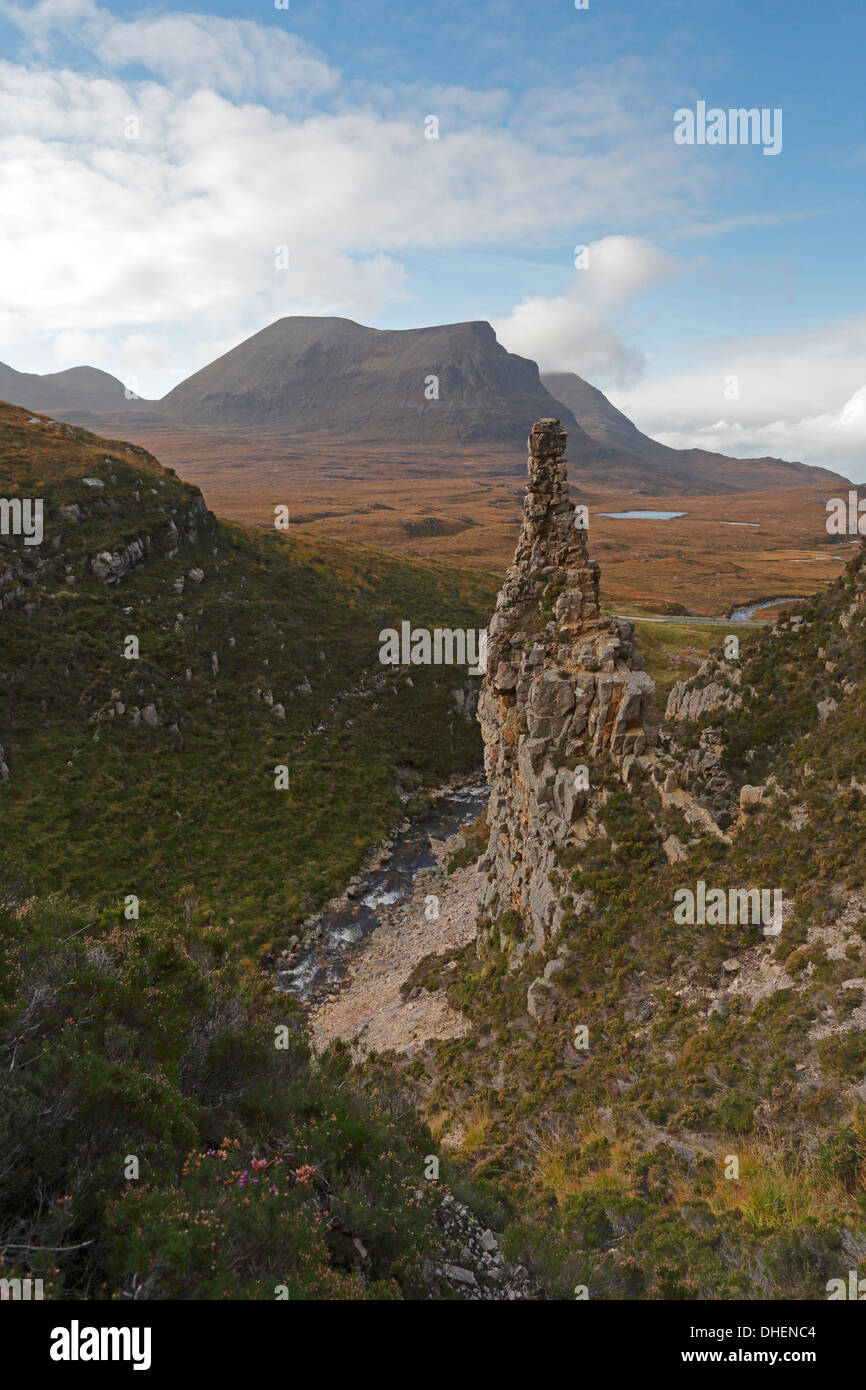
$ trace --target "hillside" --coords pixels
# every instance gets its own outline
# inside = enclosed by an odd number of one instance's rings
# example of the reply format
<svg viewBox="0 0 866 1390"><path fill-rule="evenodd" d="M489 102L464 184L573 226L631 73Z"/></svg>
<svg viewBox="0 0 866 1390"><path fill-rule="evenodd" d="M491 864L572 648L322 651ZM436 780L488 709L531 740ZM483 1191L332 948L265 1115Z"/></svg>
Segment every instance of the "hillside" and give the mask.
<svg viewBox="0 0 866 1390"><path fill-rule="evenodd" d="M31 547L16 535L0 536L0 817L0 1045L4 1074L0 1124L6 1161L0 1168L0 1274L43 1279L46 1298L461 1298L453 1263L491 1265L491 1235L471 1210L424 1174L435 1143L394 1081L365 1082L340 1054L313 1064L297 1006L259 971L257 960L359 868L388 828L426 807L429 788L476 768L480 747L472 712L477 681L458 668L383 668L378 661L380 628L403 619L452 626L482 621L491 590L484 580L282 535L254 536L216 520L198 492L140 449L0 405L0 454L7 499L43 499L44 537ZM496 1253L499 1286L524 1299L538 1293L528 1276ZM288 768L288 790L274 786L277 764ZM124 659L132 636L139 642L138 660Z"/></svg>
<svg viewBox="0 0 866 1390"><path fill-rule="evenodd" d="M582 430L600 447L611 452L611 458L621 462L626 457L643 462L645 482L651 476L665 486L679 487L683 494L696 492L710 494L728 491L749 491L806 484L848 485L846 480L831 470L769 457L741 460L699 449L676 450L664 445L644 434L597 389L574 373L545 373L541 379L550 394L565 405L578 421Z"/></svg>
<svg viewBox="0 0 866 1390"><path fill-rule="evenodd" d="M366 852L422 790L478 760L478 742L472 722L450 713L467 672L433 667L417 673L411 686L378 662L379 630L402 621L474 627L484 611L489 582L297 536L295 531L254 536L216 521L196 488L182 482L143 450L0 406L0 438L7 495L41 496L45 510L43 545L28 547L17 537L0 537L0 583L4 656L0 678L0 739L12 777L0 787L7 830L19 845L37 885L109 904L129 891L162 908L190 882L209 911L262 941L307 913L357 868ZM288 765L292 789L275 793L273 768ZM93 845L113 842L110 863L94 863ZM139 660L123 658L128 635L138 637ZM136 834L117 831L133 822Z"/></svg>
<svg viewBox="0 0 866 1390"><path fill-rule="evenodd" d="M660 643L645 662L630 622L603 616L603 577L574 521L560 422L545 418L532 431L528 496L514 562L497 599L475 725L477 681L450 667L380 667L378 634L385 625L482 626L494 596L488 580L285 533L253 534L215 519L196 490L139 448L0 406L0 443L7 497L44 499L44 540L0 537L0 814L0 1050L4 1058L0 1232L6 1275L43 1277L50 1297L370 1299L826 1299L831 1280L866 1274L866 780L866 560L861 547L839 581L737 650L715 649L687 680L674 680ZM429 805L429 790L452 776L475 779L483 741L491 802L477 825L437 847L405 901L391 904L307 1012L275 988L328 923L310 915L359 878L374 845ZM673 908L702 884L740 905L753 889L780 896L779 912L761 920L682 917ZM668 691L664 716L654 701L657 674ZM288 790L275 789L275 766L288 768Z"/></svg>

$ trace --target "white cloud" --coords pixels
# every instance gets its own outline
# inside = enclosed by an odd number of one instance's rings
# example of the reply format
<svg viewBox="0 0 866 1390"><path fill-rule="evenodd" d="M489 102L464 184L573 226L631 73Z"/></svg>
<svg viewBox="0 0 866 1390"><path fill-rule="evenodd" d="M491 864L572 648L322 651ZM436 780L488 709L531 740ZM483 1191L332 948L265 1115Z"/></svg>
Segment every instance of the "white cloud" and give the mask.
<svg viewBox="0 0 866 1390"><path fill-rule="evenodd" d="M71 331L129 333L177 328L196 319L207 337L241 336L282 313L303 312L373 316L410 293L400 256L404 251L534 242L540 228L561 239L566 259L580 226L612 217L625 195L642 197L648 207L665 192L658 169L641 190L633 168L634 150L648 135L636 126L625 157L546 149L517 130L485 124L464 92L447 92L453 111L438 142L423 139L426 103L384 118L370 103L292 115L204 90L180 92L160 81L134 81L0 61L0 284L0 344L5 346ZM614 303L663 268L662 255L634 238L610 238L594 243L598 263L588 275L597 304ZM603 359L616 363L613 380L629 379L637 359L586 311L584 336L596 335ZM109 27L99 43L131 57L129 26ZM260 32L237 29L237 69L244 70L246 50L260 51ZM289 247L289 272L275 270L275 247ZM83 0L77 8L84 17L105 13ZM69 20L76 8L69 2L61 15ZM130 114L139 122L130 140Z"/></svg>
<svg viewBox="0 0 866 1390"><path fill-rule="evenodd" d="M624 303L653 284L666 280L681 272L682 268L677 261L646 241L625 235L612 235L591 243L587 249L587 268L581 272L581 289L603 306Z"/></svg>
<svg viewBox="0 0 866 1390"><path fill-rule="evenodd" d="M542 371L573 371L606 390L612 401L649 435L675 448L702 448L739 457L776 456L839 469L857 479L866 480L866 313L824 324L808 332L760 336L681 345L676 355L690 365L667 371L647 361L611 323L610 313L659 282L695 268L672 260L647 243L619 235L589 245L589 269L575 272L574 286L566 296L527 298L495 326L500 341L510 350L538 361Z"/></svg>
<svg viewBox="0 0 866 1390"><path fill-rule="evenodd" d="M95 41L95 53L107 67L120 69L139 64L178 89L210 88L237 100L249 94L282 103L304 95L319 95L333 90L340 78L310 47L293 34L283 33L273 25L266 27L244 20L225 20L203 15L179 14L112 24Z"/></svg>
<svg viewBox="0 0 866 1390"><path fill-rule="evenodd" d="M68 330L57 335L53 343L53 354L59 368L63 369L84 363L99 366L111 361L111 345L107 335L100 333L94 334L84 331Z"/></svg>
<svg viewBox="0 0 866 1390"><path fill-rule="evenodd" d="M128 367L135 371L159 369L164 365L164 348L158 338L148 334L136 333L128 336L122 344L123 358Z"/></svg>
<svg viewBox="0 0 866 1390"><path fill-rule="evenodd" d="M660 431L657 438L673 447L699 447L740 457L781 457L839 469L859 481L866 481L866 384L857 390L839 409L796 418L775 420L759 426L748 426L724 419L691 431Z"/></svg>
<svg viewBox="0 0 866 1390"><path fill-rule="evenodd" d="M281 30L278 20L265 26L249 20L225 19L207 14L181 13L139 17L125 22L91 0L42 0L31 8L0 2L0 11L25 32L39 54L49 58L62 41L64 53L74 43L100 61L109 71L141 66L171 85L177 93L208 88L234 99L253 96L280 103L331 92L338 85L339 75L316 50L292 33Z"/></svg>
<svg viewBox="0 0 866 1390"><path fill-rule="evenodd" d="M612 235L590 243L584 248L576 248L578 265L571 290L565 295L553 297L535 296L525 299L494 325L500 341L511 351L535 359L543 371L571 371L600 384L630 385L642 375L645 364L643 355L629 344L605 316L612 308L623 305L649 287L683 271L681 264L644 240L622 235Z"/></svg>
<svg viewBox="0 0 866 1390"><path fill-rule="evenodd" d="M494 327L499 341L510 351L535 360L542 371L574 371L590 380L625 385L636 379L643 370L644 360L641 354L629 347L620 335L607 325L596 308L573 295L556 297L530 297L521 302L506 319L494 321Z"/></svg>
<svg viewBox="0 0 866 1390"><path fill-rule="evenodd" d="M96 19L100 11L94 0L39 0L28 8L8 0L0 0L0 14L25 31L32 40L43 41L52 30L70 31L74 26Z"/></svg>
<svg viewBox="0 0 866 1390"><path fill-rule="evenodd" d="M866 477L866 313L823 324L807 332L718 341L684 349L692 364L682 371L650 371L641 381L610 393L614 403L648 433L674 447L700 447L744 457L771 455L839 469L860 480Z"/></svg>
<svg viewBox="0 0 866 1390"><path fill-rule="evenodd" d="M525 246L561 239L563 264L592 227L620 225L623 206L634 207L653 237L690 220L710 225L720 166L692 159L669 138L669 106L658 101L658 76L649 63L631 60L596 71L583 66L574 85L536 88L514 99L508 92L398 86L385 91L346 84L320 54L279 25L176 12L120 19L93 0L42 0L28 8L0 0L0 14L13 19L26 35L27 61L0 61L0 354L16 363L41 341L60 363L89 360L116 372L141 374L143 393L157 395L208 359L210 343L230 345L284 313L338 313L369 320L412 293L402 257L420 249ZM621 311L640 293L687 269L644 238L619 235L590 240L590 263L564 295L527 297L495 325L502 343L550 370L570 370L628 393L640 423L687 438L712 427L728 434L797 419L806 399L816 420L841 410L843 381L804 380L807 357L797 359L791 392L779 397L772 349L742 346L740 410L723 424L719 382L730 351L682 373L641 380L645 364L622 325ZM424 140L423 121L430 112L441 116L440 140ZM278 270L274 255L286 245L290 267ZM866 379L866 370L848 381L848 398ZM138 118L137 138L130 139L129 116ZM829 424L809 427L833 436Z"/></svg>

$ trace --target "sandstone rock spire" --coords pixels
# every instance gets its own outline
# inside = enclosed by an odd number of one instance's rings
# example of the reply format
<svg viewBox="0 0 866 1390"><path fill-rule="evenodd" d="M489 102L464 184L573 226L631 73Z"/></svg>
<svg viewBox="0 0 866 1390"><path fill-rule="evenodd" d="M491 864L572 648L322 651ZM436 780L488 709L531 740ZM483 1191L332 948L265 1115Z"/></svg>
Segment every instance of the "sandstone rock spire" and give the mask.
<svg viewBox="0 0 866 1390"><path fill-rule="evenodd" d="M598 567L588 556L586 530L577 528L575 507L569 498L565 455L566 435L557 419L542 419L533 426L529 439L528 483L520 538L489 627L487 670L477 708L485 746L485 767L491 790L489 810L490 842L486 857L489 879L483 910L493 918L506 909L516 911L539 948L558 927L564 913L549 878L562 845L585 843L597 830L601 761L609 757L627 775L632 760L644 754L654 739L654 686L632 641L632 624L600 615Z"/></svg>

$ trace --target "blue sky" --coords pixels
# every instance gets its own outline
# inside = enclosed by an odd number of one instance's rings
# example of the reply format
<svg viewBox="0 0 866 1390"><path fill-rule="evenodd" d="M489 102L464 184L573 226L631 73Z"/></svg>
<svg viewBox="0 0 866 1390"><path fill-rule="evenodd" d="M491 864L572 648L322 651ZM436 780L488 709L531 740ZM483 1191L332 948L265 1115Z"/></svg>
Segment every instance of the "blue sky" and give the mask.
<svg viewBox="0 0 866 1390"><path fill-rule="evenodd" d="M89 360L153 396L282 313L339 313L382 328L486 317L504 344L552 370L575 370L601 387L644 428L671 443L802 458L866 472L866 313L862 259L866 132L862 80L866 9L859 0L837 0L830 8L783 0L591 0L585 12L565 0L355 3L165 4L55 0L20 5L0 2L0 358L21 369L47 371ZM681 146L673 141L674 111L708 106L782 109L782 150L767 157L758 146ZM439 140L423 138L428 115L439 118ZM577 245L590 247L585 268L574 268Z"/></svg>

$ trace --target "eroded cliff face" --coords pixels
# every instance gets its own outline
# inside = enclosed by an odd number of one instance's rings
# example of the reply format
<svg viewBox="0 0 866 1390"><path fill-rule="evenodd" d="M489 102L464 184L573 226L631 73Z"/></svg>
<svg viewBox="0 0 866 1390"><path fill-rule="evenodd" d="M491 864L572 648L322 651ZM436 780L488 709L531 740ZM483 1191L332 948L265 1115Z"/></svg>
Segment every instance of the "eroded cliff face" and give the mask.
<svg viewBox="0 0 866 1390"><path fill-rule="evenodd" d="M635 758L646 759L654 742L654 685L635 646L630 622L602 617L599 606L599 568L588 556L585 530L576 526L575 506L569 499L565 457L566 435L556 418L537 421L529 437L528 484L520 538L489 627L487 671L479 699L478 714L485 746L485 767L491 790L489 810L490 844L484 861L489 877L482 908L492 918L509 909L518 913L535 947L541 947L558 930L563 912L550 879L559 846L585 843L598 832L597 811L601 796L600 763L611 759L626 781Z"/></svg>

